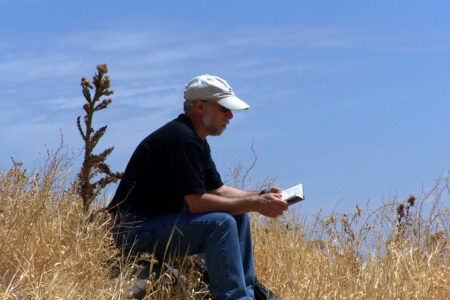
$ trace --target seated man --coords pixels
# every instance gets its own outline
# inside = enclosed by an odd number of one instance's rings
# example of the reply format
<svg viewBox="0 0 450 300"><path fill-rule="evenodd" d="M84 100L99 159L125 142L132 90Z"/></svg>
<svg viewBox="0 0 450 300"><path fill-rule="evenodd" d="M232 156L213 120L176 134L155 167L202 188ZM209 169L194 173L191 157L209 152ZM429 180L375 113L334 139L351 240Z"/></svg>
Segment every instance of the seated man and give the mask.
<svg viewBox="0 0 450 300"><path fill-rule="evenodd" d="M136 254L145 252L152 253L160 260L169 257L204 253L210 280L209 289L215 299L254 299L254 272L252 244L248 212L257 212L268 217L278 217L288 208L287 203L281 199L281 189L274 187L266 192L246 191L224 185L211 157L209 144L205 138L209 135L218 136L223 132L233 115L232 110L244 110L250 107L236 96L226 81L216 76L202 75L191 80L186 86L184 94L184 113L152 133L139 144L130 160L114 197L108 207L109 211L115 213L119 221L114 231L117 245Z"/></svg>

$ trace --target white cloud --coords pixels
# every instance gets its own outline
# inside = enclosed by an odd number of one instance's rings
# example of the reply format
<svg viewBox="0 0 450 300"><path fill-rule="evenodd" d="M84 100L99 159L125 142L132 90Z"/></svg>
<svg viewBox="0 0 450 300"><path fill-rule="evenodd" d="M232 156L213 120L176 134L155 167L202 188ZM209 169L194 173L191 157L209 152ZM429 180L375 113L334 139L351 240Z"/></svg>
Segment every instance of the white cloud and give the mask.
<svg viewBox="0 0 450 300"><path fill-rule="evenodd" d="M81 93L79 97L60 97L53 99L48 100L44 100L44 102L48 107L50 109L55 110L68 109L81 108L85 101Z"/></svg>
<svg viewBox="0 0 450 300"><path fill-rule="evenodd" d="M124 104L134 106L140 108L153 109L157 108L182 107L182 97L179 93L175 93L165 93L157 95L153 95L137 96L124 99L120 99L120 104L122 105Z"/></svg>
<svg viewBox="0 0 450 300"><path fill-rule="evenodd" d="M214 69L227 76L231 83L252 78L289 75L343 72L358 68L367 63L359 59L331 59L304 57L300 54L303 49L362 49L402 51L421 47L411 40L407 49L402 49L394 36L380 35L336 28L313 28L289 27L266 28L262 27L231 28L216 35L215 28L202 27L187 38L182 29L164 24L149 24L140 27L123 25L119 28L101 28L97 30L69 32L62 34L34 37L18 36L7 44L0 44L0 49L7 49L0 59L0 80L8 86L15 86L21 81L26 81L35 89L27 94L19 88L9 89L8 96L25 99L23 103L42 103L44 108L52 111L60 109L67 110L80 108L84 102L79 86L64 88L61 84L67 84L69 80L77 84L80 77L93 75L96 63L108 63L112 80L113 102L123 107L155 110L168 109L181 106L184 84L200 70ZM268 88L258 100L270 99L278 96L276 91ZM273 48L289 50L289 56L273 56ZM242 86L254 94L256 90L249 81ZM284 89L285 96L296 91ZM40 89L40 80L45 86L48 90ZM28 47L23 47L25 40ZM436 46L430 46L429 50Z"/></svg>
<svg viewBox="0 0 450 300"><path fill-rule="evenodd" d="M117 87L117 92L114 93L115 97L123 98L127 98L142 95L156 93L170 91L177 90L181 87L174 85L151 85L147 87L134 87L134 88L129 85L123 85Z"/></svg>
<svg viewBox="0 0 450 300"><path fill-rule="evenodd" d="M69 55L62 55L54 53L46 54L22 54L10 54L5 56L0 62L0 74L0 78L7 81L38 80L36 79L44 80L47 78L52 78L64 76L75 76L80 68L82 63L80 59L76 59Z"/></svg>
<svg viewBox="0 0 450 300"><path fill-rule="evenodd" d="M296 62L281 60L277 62L275 60L269 63L265 62L249 64L235 62L228 68L230 69L228 73L234 78L255 78L267 76L272 76L290 73L291 74L317 74L336 73L348 71L357 68L367 62L359 60L325 62L303 61Z"/></svg>
<svg viewBox="0 0 450 300"><path fill-rule="evenodd" d="M231 37L225 39L225 44L234 47L241 46L263 47L290 48L294 46L304 48L348 48L357 45L362 39L364 35L336 28L316 28L286 27L270 28L250 27L241 29L237 32L227 35Z"/></svg>
<svg viewBox="0 0 450 300"><path fill-rule="evenodd" d="M134 85L138 82L142 84L147 84L150 82L158 82L163 80L180 74L180 70L181 66L177 65L167 66L162 67L158 66L150 66L142 63L138 64L133 64L133 62L138 62L133 58L127 59L120 62L116 62L109 64L111 72L110 73L112 80L113 90L118 89L114 87L118 81L122 86L124 81L128 84L134 84Z"/></svg>
<svg viewBox="0 0 450 300"><path fill-rule="evenodd" d="M440 35L425 35L414 32L391 32L387 34L386 32L365 31L356 29L348 29L333 27L314 27L310 28L294 26L284 27L267 28L255 27L241 28L237 31L224 33L223 44L229 47L271 48L310 49L352 49L377 51L414 52L414 53L425 52L445 51L450 49L450 44L448 41L448 33Z"/></svg>
<svg viewBox="0 0 450 300"><path fill-rule="evenodd" d="M187 38L180 28L155 23L137 27L124 25L120 28L92 30L35 37L18 36L14 37L10 36L8 46L4 43L0 44L0 49L4 49L4 55L0 57L0 78L4 82L17 82L21 80L41 80L65 77L78 78L91 65L98 63L108 63L114 80L120 80L129 85L129 80L139 79L146 82L155 82L173 76L182 77L188 66L196 66L194 62L199 62L203 65L210 61L222 69L226 69L243 78L255 75L279 74L285 72L337 72L345 65L357 66L358 62L349 61L335 66L312 60L299 61L301 51L305 49L365 49L385 51L430 51L449 48L448 42L437 44L430 42L421 44L407 38L335 28L319 28L286 27L268 28L260 27L232 28L213 35L214 28L201 28ZM290 57L273 58L266 52L273 48L290 50Z"/></svg>

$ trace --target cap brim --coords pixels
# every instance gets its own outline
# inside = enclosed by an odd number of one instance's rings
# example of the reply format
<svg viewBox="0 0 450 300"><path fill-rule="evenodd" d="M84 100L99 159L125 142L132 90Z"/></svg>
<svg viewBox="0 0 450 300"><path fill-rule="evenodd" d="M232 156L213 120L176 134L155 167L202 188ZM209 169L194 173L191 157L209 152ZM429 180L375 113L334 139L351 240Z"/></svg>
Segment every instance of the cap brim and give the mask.
<svg viewBox="0 0 450 300"><path fill-rule="evenodd" d="M235 96L231 96L229 97L223 98L217 101L217 103L224 107L229 109L232 110L245 110L250 108L250 106L246 103L237 97Z"/></svg>

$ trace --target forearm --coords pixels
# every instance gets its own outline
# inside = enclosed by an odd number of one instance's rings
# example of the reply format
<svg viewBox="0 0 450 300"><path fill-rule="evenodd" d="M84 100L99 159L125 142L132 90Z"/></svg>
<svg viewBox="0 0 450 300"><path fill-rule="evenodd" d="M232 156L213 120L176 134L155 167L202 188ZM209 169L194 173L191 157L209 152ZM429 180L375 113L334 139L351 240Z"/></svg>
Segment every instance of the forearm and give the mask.
<svg viewBox="0 0 450 300"><path fill-rule="evenodd" d="M282 214L288 207L287 202L281 199L281 190L278 188L273 188L268 192L261 195L260 192L249 192L238 189L225 186L223 186L219 189L202 194L191 194L184 197L187 205L191 213L222 212L226 212L232 215L236 215L249 212L257 212L265 216L272 217L276 217Z"/></svg>
<svg viewBox="0 0 450 300"><path fill-rule="evenodd" d="M249 195L239 197L235 196L239 193L234 194L234 197L225 196L209 193L203 194L194 194L185 196L185 200L188 206L191 213L199 213L212 212L217 211L226 212L232 215L236 215L249 212L256 211L257 202L259 201L257 193L253 193Z"/></svg>
<svg viewBox="0 0 450 300"><path fill-rule="evenodd" d="M209 191L207 192L215 195L222 196L228 198L239 198L257 196L260 194L260 191L248 191L225 185L224 185L219 188L215 190Z"/></svg>

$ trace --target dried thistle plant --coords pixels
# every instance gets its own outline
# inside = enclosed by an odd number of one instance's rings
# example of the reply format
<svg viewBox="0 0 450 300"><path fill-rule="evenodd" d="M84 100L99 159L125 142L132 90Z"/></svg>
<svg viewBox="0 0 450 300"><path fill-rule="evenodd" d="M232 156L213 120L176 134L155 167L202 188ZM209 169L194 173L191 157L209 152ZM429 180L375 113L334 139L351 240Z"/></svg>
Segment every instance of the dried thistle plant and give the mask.
<svg viewBox="0 0 450 300"><path fill-rule="evenodd" d="M410 208L414 206L415 202L415 196L411 195L406 201L406 203L402 203L398 205L396 209L397 215L397 228L399 233L403 233L404 232L407 225L410 225L410 220L409 222L410 216Z"/></svg>
<svg viewBox="0 0 450 300"><path fill-rule="evenodd" d="M450 299L450 211L448 207L450 192L450 174L436 180L434 187L422 196L416 196L414 208L409 211L408 229L418 233L405 235L399 240L386 244L397 232L397 200L372 208L368 205L346 215L336 212L329 216L318 215L310 219L300 211L291 211L283 218L273 219L252 215L252 232L256 276L282 299ZM142 268L142 259L152 265L155 258L150 254L139 257L125 255L114 244L109 224L99 215L95 215L90 222L80 222L85 216L78 192L65 184L72 181L71 155L59 148L55 151L48 151L44 161L37 169L29 171L16 160L10 169L0 168L0 299L125 299L138 278L136 271ZM193 268L189 258L184 257L174 262L168 259L168 264L178 269L178 282L170 272L162 274L160 278L149 277L148 293L145 299L211 299L198 269ZM356 239L350 242L343 222L350 225ZM408 204L413 205L411 199L403 201L405 218ZM95 202L90 206L99 208L101 203Z"/></svg>
<svg viewBox="0 0 450 300"><path fill-rule="evenodd" d="M115 92L110 89L110 80L109 76L103 76L108 72L106 64L96 66L98 73L93 76L93 84L95 87L95 92L92 99L90 89L94 88L84 76L81 80L82 91L87 103L84 104L83 108L86 113L84 117L84 121L86 129L84 131L81 125L80 116L77 119L77 126L85 144L84 160L80 171L78 175L79 183L79 193L82 198L84 211L86 213L89 209L90 205L105 186L112 182L117 182L123 175L119 172L113 173L105 162L108 155L113 151L114 147L109 148L97 155L93 153L94 148L106 131L107 127L106 125L95 131L92 126L92 122L94 113L108 107L112 102L112 98L100 99L104 96L110 96ZM93 182L91 182L98 174L104 174L105 176Z"/></svg>

